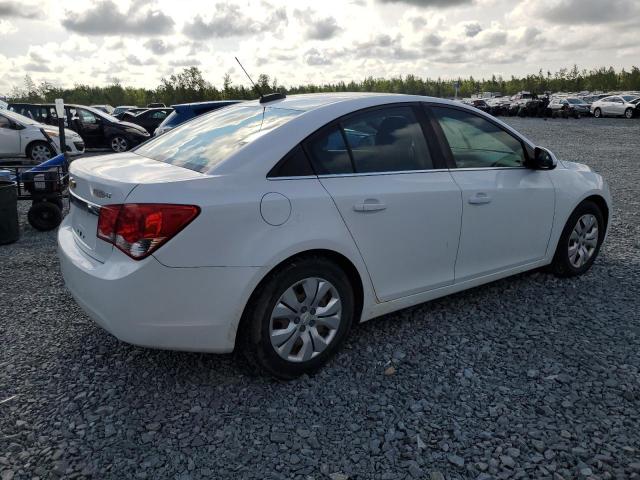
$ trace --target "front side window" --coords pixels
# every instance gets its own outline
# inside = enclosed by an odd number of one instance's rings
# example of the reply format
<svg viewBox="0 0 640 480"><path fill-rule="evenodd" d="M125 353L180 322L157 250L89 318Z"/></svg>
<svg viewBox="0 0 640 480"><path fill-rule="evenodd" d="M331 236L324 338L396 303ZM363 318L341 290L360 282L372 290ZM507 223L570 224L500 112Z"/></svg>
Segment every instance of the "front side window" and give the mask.
<svg viewBox="0 0 640 480"><path fill-rule="evenodd" d="M9 129L11 129L11 122L5 117L0 115L0 128Z"/></svg>
<svg viewBox="0 0 640 480"><path fill-rule="evenodd" d="M174 165L205 173L246 145L269 131L281 126L302 113L302 111L282 108L255 106L239 106L234 108L221 109L197 118L143 144L133 151L139 155Z"/></svg>
<svg viewBox="0 0 640 480"><path fill-rule="evenodd" d="M96 115L89 111L84 109L78 109L78 114L80 122L84 124L94 124L98 122Z"/></svg>
<svg viewBox="0 0 640 480"><path fill-rule="evenodd" d="M524 166L526 157L522 143L506 131L489 121L472 113L452 108L442 107L432 107L433 112L444 134L452 152L457 168L517 167Z"/></svg>

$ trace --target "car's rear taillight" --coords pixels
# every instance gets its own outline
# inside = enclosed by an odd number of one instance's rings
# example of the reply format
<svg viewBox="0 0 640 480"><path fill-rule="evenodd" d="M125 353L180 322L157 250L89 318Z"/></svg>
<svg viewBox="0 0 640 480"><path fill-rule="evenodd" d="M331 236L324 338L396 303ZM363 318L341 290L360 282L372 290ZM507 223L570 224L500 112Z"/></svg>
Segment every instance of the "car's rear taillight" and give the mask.
<svg viewBox="0 0 640 480"><path fill-rule="evenodd" d="M122 204L101 206L98 222L97 237L112 244L132 258L138 260L146 257L169 240L189 224L200 213L200 208L192 205L156 204Z"/></svg>

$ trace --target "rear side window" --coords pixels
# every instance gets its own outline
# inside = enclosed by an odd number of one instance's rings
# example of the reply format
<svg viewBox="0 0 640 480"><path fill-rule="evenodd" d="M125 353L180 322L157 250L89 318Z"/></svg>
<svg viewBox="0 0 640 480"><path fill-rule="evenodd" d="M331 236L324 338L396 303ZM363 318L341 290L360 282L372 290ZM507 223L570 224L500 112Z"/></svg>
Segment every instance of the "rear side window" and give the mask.
<svg viewBox="0 0 640 480"><path fill-rule="evenodd" d="M313 160L315 169L318 174L336 174L353 173L352 165L349 153L340 127L336 125L322 131L318 134L311 138L307 145L308 150Z"/></svg>
<svg viewBox="0 0 640 480"><path fill-rule="evenodd" d="M346 138L352 154L355 171L359 173L404 171L432 169L433 165L422 129L411 107L401 106L370 110L346 119L342 124Z"/></svg>
<svg viewBox="0 0 640 480"><path fill-rule="evenodd" d="M430 107L444 133L458 168L516 167L523 166L526 158L522 143L509 133L486 119L472 113L452 108L442 107Z"/></svg>
<svg viewBox="0 0 640 480"><path fill-rule="evenodd" d="M309 161L304 151L300 145L298 145L290 152L271 170L267 176L270 178L308 176L315 175Z"/></svg>
<svg viewBox="0 0 640 480"><path fill-rule="evenodd" d="M303 112L296 110L256 106L239 106L234 108L222 109L197 118L143 144L133 151L137 154L167 163L200 172L207 172L259 136L286 123Z"/></svg>
<svg viewBox="0 0 640 480"><path fill-rule="evenodd" d="M315 135L306 143L307 152L310 153L316 174L375 173L433 169L433 163L422 128L412 108L408 106L394 106L367 110L349 116L338 124L326 128Z"/></svg>

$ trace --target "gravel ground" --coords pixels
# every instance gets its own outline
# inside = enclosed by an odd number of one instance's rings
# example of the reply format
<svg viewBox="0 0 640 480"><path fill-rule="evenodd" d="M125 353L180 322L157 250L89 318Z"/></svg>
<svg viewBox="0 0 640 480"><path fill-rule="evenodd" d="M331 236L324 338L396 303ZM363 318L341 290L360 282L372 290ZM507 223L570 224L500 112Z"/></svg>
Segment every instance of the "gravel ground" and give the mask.
<svg viewBox="0 0 640 480"><path fill-rule="evenodd" d="M562 280L541 272L524 274L377 319L356 329L342 352L319 374L288 383L253 377L233 357L148 350L124 344L96 326L79 309L62 285L55 252L55 233L37 233L24 223L20 242L0 248L0 470L1 480L54 477L113 479L135 478L306 479L577 479L640 479L640 241L639 170L640 121L579 119L574 120L507 119L513 126L566 159L586 162L607 177L616 203L609 238L591 272L581 278Z"/></svg>

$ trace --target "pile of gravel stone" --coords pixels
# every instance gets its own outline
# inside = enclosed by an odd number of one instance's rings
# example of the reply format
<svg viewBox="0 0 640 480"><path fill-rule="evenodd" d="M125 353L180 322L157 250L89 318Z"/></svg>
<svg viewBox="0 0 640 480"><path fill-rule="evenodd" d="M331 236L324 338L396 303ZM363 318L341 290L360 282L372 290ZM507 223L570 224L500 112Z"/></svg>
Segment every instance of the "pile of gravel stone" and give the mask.
<svg viewBox="0 0 640 480"><path fill-rule="evenodd" d="M61 283L55 249L55 233L37 233L25 223L26 205L21 205L22 237L18 243L0 248L0 479L67 478L134 479L434 479L640 479L640 225L639 184L640 122L614 119L551 120L508 118L509 123L562 158L587 163L607 177L615 202L610 235L592 271L581 278L561 280L542 272L523 274L384 317L355 328L343 351L319 374L286 383L248 375L246 368L231 355L221 356L148 350L124 344L99 328L80 310Z"/></svg>

